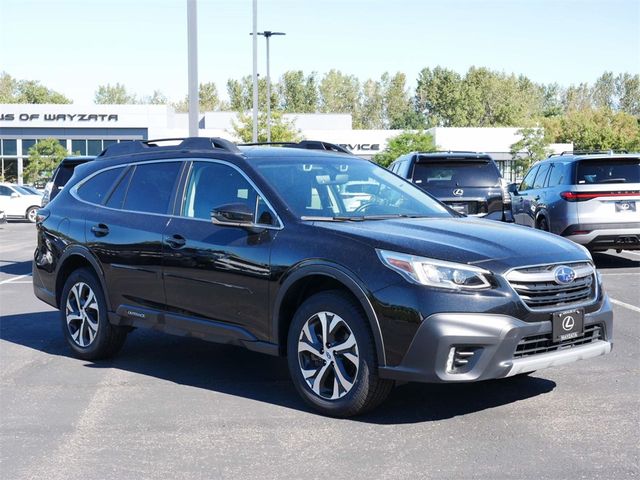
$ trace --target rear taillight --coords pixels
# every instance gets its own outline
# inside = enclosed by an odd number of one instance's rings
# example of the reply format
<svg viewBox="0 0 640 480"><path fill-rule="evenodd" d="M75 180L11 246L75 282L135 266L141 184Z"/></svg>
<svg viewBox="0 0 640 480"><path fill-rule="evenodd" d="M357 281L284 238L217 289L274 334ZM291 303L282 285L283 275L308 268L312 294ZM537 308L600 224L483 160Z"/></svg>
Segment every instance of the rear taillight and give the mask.
<svg viewBox="0 0 640 480"><path fill-rule="evenodd" d="M37 223L41 223L47 219L50 214L50 211L46 209L40 209L37 211L36 222Z"/></svg>
<svg viewBox="0 0 640 480"><path fill-rule="evenodd" d="M640 191L636 191L614 192L610 191L592 192L578 192L566 191L559 194L563 199L567 201L586 201L591 200L596 198L609 197L625 197L640 196Z"/></svg>

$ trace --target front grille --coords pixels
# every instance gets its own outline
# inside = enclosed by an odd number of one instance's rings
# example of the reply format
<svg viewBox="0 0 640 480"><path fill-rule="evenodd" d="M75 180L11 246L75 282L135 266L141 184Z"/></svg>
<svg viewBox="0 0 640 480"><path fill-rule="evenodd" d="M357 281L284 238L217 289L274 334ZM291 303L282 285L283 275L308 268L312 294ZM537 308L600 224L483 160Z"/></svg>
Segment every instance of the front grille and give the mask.
<svg viewBox="0 0 640 480"><path fill-rule="evenodd" d="M557 343L553 343L551 333L526 337L521 340L518 344L513 358L520 358L574 347L590 343L604 339L604 328L602 324L586 325L585 330L581 336Z"/></svg>
<svg viewBox="0 0 640 480"><path fill-rule="evenodd" d="M595 270L591 264L586 262L568 264L575 272L575 278L572 282L565 284L556 283L554 271L561 265L550 265L522 268L509 272L506 277L512 287L518 294L524 303L532 310L564 309L579 305L583 305L595 300L597 296L597 283Z"/></svg>

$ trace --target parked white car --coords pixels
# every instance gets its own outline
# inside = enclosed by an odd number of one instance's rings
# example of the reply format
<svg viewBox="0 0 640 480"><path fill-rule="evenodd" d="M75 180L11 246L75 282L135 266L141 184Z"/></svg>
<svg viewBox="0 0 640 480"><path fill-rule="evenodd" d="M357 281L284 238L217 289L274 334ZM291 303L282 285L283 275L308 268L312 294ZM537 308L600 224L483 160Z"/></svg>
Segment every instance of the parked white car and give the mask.
<svg viewBox="0 0 640 480"><path fill-rule="evenodd" d="M18 185L9 183L0 183L0 210L4 211L8 219L26 219L33 223L36 221L37 211L40 207L42 199L41 195L37 195L32 193Z"/></svg>

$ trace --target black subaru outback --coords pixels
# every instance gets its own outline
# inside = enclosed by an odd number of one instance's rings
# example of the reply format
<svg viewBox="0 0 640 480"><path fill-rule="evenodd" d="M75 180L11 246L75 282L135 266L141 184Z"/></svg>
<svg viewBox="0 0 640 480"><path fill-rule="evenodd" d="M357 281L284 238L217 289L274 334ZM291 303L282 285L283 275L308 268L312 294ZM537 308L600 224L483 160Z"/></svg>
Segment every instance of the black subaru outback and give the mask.
<svg viewBox="0 0 640 480"><path fill-rule="evenodd" d="M554 235L517 226L458 215L404 179L368 161L340 153L274 147L239 147L220 139L189 138L174 146L151 141L112 145L95 160L77 167L68 185L37 217L38 241L33 267L33 283L36 296L61 310L62 332L75 355L90 360L113 355L136 326L236 345L268 354L287 356L292 379L302 398L328 416L350 416L374 407L386 397L396 380L427 382L466 382L512 376L609 353L612 339L612 311L588 252L582 247ZM343 196L347 184L367 183L367 199Z"/></svg>
<svg viewBox="0 0 640 480"><path fill-rule="evenodd" d="M429 193L459 213L495 220L513 222L513 216L511 212L511 198L507 190L507 185L493 159L488 154L473 152L447 151L445 152L414 152L401 156L388 167L391 171L411 181L417 186Z"/></svg>

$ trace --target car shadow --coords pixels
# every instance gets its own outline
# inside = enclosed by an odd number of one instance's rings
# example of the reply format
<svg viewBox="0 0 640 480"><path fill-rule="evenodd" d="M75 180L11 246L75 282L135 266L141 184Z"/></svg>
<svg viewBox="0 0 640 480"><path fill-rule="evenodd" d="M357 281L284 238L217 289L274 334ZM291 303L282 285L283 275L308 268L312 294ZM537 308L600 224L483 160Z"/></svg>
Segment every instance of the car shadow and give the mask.
<svg viewBox="0 0 640 480"><path fill-rule="evenodd" d="M286 359L263 355L237 347L210 343L190 338L178 337L147 330L135 330L128 338L123 349L114 359L94 362L79 361L89 368L115 368L172 382L178 384L238 396L315 414L298 396L290 380ZM555 382L533 376L509 379L467 384L446 385L406 384L395 389L386 402L373 412L353 419L360 422L379 424L395 424L429 422L451 418L505 405L547 393L555 389ZM0 336L2 340L58 356L73 357L62 335L57 311L3 316L0 320Z"/></svg>
<svg viewBox="0 0 640 480"><path fill-rule="evenodd" d="M32 261L25 261L17 262L5 260L0 259L0 263L4 263L4 265L0 266L0 272L3 273L13 275L20 275L27 274L31 273L32 269Z"/></svg>
<svg viewBox="0 0 640 480"><path fill-rule="evenodd" d="M634 268L640 267L640 260L635 260L620 256L620 255L609 254L605 252L594 252L592 256L595 264L598 269L607 268L613 269L622 268Z"/></svg>

